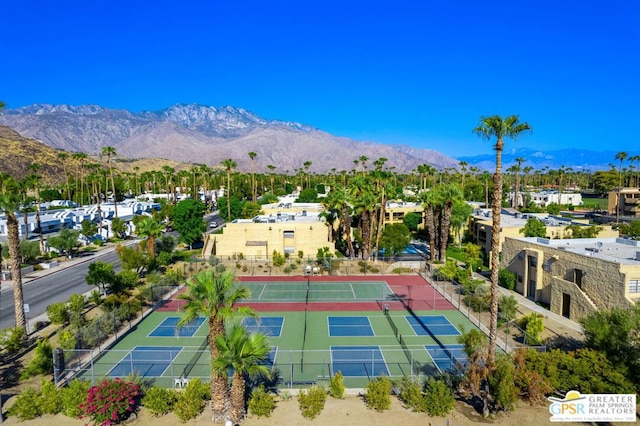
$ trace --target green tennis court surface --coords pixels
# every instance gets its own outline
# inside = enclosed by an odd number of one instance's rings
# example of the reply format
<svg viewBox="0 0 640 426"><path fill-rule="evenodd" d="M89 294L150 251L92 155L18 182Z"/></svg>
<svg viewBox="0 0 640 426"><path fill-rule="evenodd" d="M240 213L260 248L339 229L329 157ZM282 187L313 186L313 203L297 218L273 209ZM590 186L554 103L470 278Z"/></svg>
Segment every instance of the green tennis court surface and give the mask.
<svg viewBox="0 0 640 426"><path fill-rule="evenodd" d="M251 297L246 301L251 302L315 302L338 301L361 301L394 300L395 294L385 281L333 281L329 282L309 280L310 281L270 281L266 282L252 281L244 281L239 284L251 290Z"/></svg>

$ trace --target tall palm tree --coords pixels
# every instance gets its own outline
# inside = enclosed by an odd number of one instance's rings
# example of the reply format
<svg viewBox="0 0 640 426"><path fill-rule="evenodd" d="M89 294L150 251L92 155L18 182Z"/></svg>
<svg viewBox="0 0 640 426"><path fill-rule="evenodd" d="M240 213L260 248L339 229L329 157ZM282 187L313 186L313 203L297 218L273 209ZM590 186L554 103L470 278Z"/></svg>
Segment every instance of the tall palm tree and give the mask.
<svg viewBox="0 0 640 426"><path fill-rule="evenodd" d="M478 126L473 129L473 133L487 140L496 137L494 148L496 152L496 168L493 177L494 186L493 191L492 222L491 278L491 312L489 336L490 340L490 346L488 356L488 362L491 369L495 364L495 349L497 337L498 299L499 299L498 282L500 243L500 216L502 204L502 156L505 138L514 139L523 134L531 132L532 128L528 123L519 121L519 117L515 114L504 118L498 115L481 117Z"/></svg>
<svg viewBox="0 0 640 426"><path fill-rule="evenodd" d="M0 175L0 210L4 211L7 222L8 246L11 269L11 278L13 282L13 290L16 327L26 328L26 318L24 310L24 299L22 286L20 246L19 225L15 212L20 206L18 183L5 172Z"/></svg>
<svg viewBox="0 0 640 426"><path fill-rule="evenodd" d="M72 158L79 161L80 165L78 169L79 179L77 177L75 182L80 181L80 190L79 192L76 184L76 188L75 192L80 194L80 198L76 198L78 205L84 205L84 193L85 171L86 160L88 156L86 153L77 152L72 154ZM89 190L86 191L89 193Z"/></svg>
<svg viewBox="0 0 640 426"><path fill-rule="evenodd" d="M147 246L147 250L151 259L155 259L155 243L156 239L160 236L165 229L164 225L159 222L151 217L145 216L136 223L136 234L141 237L146 238Z"/></svg>
<svg viewBox="0 0 640 426"><path fill-rule="evenodd" d="M269 169L270 173L270 182L271 194L274 194L274 177L273 172L276 168L276 166L270 164L266 166Z"/></svg>
<svg viewBox="0 0 640 426"><path fill-rule="evenodd" d="M230 393L230 400L231 404L229 418L234 424L239 424L245 416L245 376L253 377L260 376L269 378L272 371L262 362L267 359L271 349L268 341L265 335L261 333L249 333L239 322L232 322L224 336L218 336L215 342L219 355L212 363L212 369L223 375L227 375L231 368L233 372Z"/></svg>
<svg viewBox="0 0 640 426"><path fill-rule="evenodd" d="M41 166L36 163L32 163L28 168L35 173L28 175L25 179L30 187L33 188L35 197L36 207L36 211L35 215L36 219L36 226L38 230L39 238L39 245L40 253L43 254L45 253L45 246L41 223L40 208L41 210L40 199L40 187L42 179L41 175L37 174Z"/></svg>
<svg viewBox="0 0 640 426"><path fill-rule="evenodd" d="M628 156L627 152L622 151L615 154L615 159L620 161L619 169L618 173L619 177L619 185L617 193L616 202L616 224L619 224L620 202L620 198L622 186L622 166L623 162Z"/></svg>
<svg viewBox="0 0 640 426"><path fill-rule="evenodd" d="M307 188L310 188L310 175L309 170L312 164L312 162L310 161L305 161L303 164L307 177ZM304 186L303 184L302 186Z"/></svg>
<svg viewBox="0 0 640 426"><path fill-rule="evenodd" d="M185 314L178 324L182 327L202 315L208 319L209 328L208 341L212 363L219 358L220 352L216 344L217 338L225 336L225 322L237 316L255 316L254 310L247 307L237 307L236 303L251 296L248 288L235 285L235 274L231 271L219 272L215 270L204 270L188 281L186 292L177 296L186 303L180 308ZM211 382L212 408L214 419L222 419L226 417L229 398L228 375L212 369L211 374Z"/></svg>
<svg viewBox="0 0 640 426"><path fill-rule="evenodd" d="M248 153L249 158L251 159L252 181L252 201L255 202L257 197L256 196L256 192L255 171L255 161L254 161L257 154L257 153L252 151Z"/></svg>
<svg viewBox="0 0 640 426"><path fill-rule="evenodd" d="M227 185L225 193L227 200L227 207L228 213L227 222L231 222L232 218L231 217L231 203L230 178L231 172L237 165L237 163L231 159L224 159L221 163L224 167L226 171L227 181Z"/></svg>
<svg viewBox="0 0 640 426"><path fill-rule="evenodd" d="M109 171L112 191L114 204L114 213L116 218L118 218L117 203L117 199L113 172L112 157L116 157L116 149L110 146L106 146L102 148L102 155L107 157L107 164Z"/></svg>
<svg viewBox="0 0 640 426"><path fill-rule="evenodd" d="M520 179L520 172L522 169L522 165L526 160L526 159L522 157L518 157L514 159L516 160L517 166L515 169L515 179L514 200L513 207L517 209L519 205L519 201L518 199L519 195Z"/></svg>

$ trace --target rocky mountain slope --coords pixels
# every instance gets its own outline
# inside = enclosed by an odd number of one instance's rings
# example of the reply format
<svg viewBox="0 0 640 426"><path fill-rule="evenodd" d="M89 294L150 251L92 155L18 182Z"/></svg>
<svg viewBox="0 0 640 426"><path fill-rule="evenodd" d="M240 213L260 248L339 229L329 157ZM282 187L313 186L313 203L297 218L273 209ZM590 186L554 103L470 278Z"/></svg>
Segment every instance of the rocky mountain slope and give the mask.
<svg viewBox="0 0 640 426"><path fill-rule="evenodd" d="M433 150L358 141L336 136L304 124L265 119L241 108L178 104L160 111L145 111L137 113L91 105L74 106L41 104L6 110L0 116L0 124L10 127L25 136L36 139L51 147L99 155L103 146L114 146L118 155L133 158L157 157L177 161L219 166L221 161L230 158L237 162L238 170L268 172L268 165L276 166L275 173L292 172L303 167L304 162L311 161L310 172L350 170L354 169L354 161L363 156L369 157L369 163L381 157L387 158L386 167L394 167L396 171L409 171L421 164L429 164L437 168L457 167L458 161ZM248 155L249 151L257 153L254 166Z"/></svg>

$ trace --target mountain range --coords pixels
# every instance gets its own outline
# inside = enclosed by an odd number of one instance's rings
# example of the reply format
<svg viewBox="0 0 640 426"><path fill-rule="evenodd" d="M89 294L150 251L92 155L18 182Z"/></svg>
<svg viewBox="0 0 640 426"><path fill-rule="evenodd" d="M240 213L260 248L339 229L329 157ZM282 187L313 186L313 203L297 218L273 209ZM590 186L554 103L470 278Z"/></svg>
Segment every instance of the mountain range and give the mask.
<svg viewBox="0 0 640 426"><path fill-rule="evenodd" d="M0 125L5 125L26 137L35 139L53 148L96 155L106 146L114 147L119 157L138 158L161 158L170 161L203 164L215 167L228 157L236 162L238 170L245 171L267 172L272 164L276 173L293 172L304 167L304 163L311 162L310 172L348 171L362 165L353 163L363 156L368 158L369 165L378 158L387 158L385 166L399 172L408 172L425 163L439 169L459 167L459 162L463 161L482 170L492 171L495 167L495 153L487 148L487 154L452 158L435 150L360 141L332 135L309 125L288 121L268 120L241 108L229 106L216 107L193 104L177 104L159 111L132 112L93 105L62 105L36 104L13 109L5 109L0 115ZM506 170L520 157L526 159L522 167L532 166L533 170L567 168L589 171L609 169L611 164L617 164L614 151L599 152L581 149L543 150L525 147L507 148L503 154L503 165ZM253 162L247 154L251 152L257 153Z"/></svg>
<svg viewBox="0 0 640 426"><path fill-rule="evenodd" d="M410 171L422 164L428 164L437 168L457 167L458 161L434 150L420 149L405 146L356 141L348 138L335 136L308 125L292 122L265 119L241 108L177 104L161 111L144 111L136 113L125 110L111 109L95 105L70 106L63 105L38 104L14 109L5 109L0 117L0 125L6 125L24 136L35 139L53 148L98 155L105 146L113 147L119 156L134 158L162 158L177 161L219 166L222 161L229 158L237 162L237 170L267 172L269 164L275 166L275 173L293 172L297 169L302 169L305 162L311 162L310 172L352 170L359 158L367 156L369 164L380 158L386 158L385 166L400 172ZM257 153L253 162L249 156L250 151Z"/></svg>

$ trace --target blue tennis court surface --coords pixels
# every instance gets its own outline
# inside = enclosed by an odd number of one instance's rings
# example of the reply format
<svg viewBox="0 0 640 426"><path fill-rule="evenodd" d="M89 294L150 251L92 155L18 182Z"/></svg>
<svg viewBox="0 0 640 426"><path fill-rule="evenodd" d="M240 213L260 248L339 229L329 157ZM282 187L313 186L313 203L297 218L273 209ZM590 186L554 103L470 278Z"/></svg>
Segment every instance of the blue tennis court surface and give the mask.
<svg viewBox="0 0 640 426"><path fill-rule="evenodd" d="M433 316L406 316L406 318L416 335L427 335L431 334L437 336L454 336L462 334L451 323L445 316L439 315Z"/></svg>
<svg viewBox="0 0 640 426"><path fill-rule="evenodd" d="M177 325L181 317L167 317L147 336L152 337L192 337L205 320L203 317L199 317L181 327Z"/></svg>
<svg viewBox="0 0 640 426"><path fill-rule="evenodd" d="M328 318L329 336L335 337L336 336L374 336L374 333L370 324L368 316L360 316L346 317L342 316L338 317L330 316Z"/></svg>
<svg viewBox="0 0 640 426"><path fill-rule="evenodd" d="M458 344L451 345L446 345L443 347L439 345L426 345L425 348L435 363L441 371L444 371L452 369L456 369L456 363L464 365L468 362L468 358L464 350L464 345Z"/></svg>
<svg viewBox="0 0 640 426"><path fill-rule="evenodd" d="M261 333L273 337L280 337L284 320L284 317L261 317L257 318L249 317L243 319L243 325L249 333Z"/></svg>
<svg viewBox="0 0 640 426"><path fill-rule="evenodd" d="M340 371L346 377L375 377L383 375L389 376L389 371L379 346L331 346L332 370L332 375Z"/></svg>
<svg viewBox="0 0 640 426"><path fill-rule="evenodd" d="M138 375L144 377L157 377L162 376L165 371L170 365L183 348L182 346L169 347L165 346L152 346L148 347L140 346L133 349L108 372L109 377L121 377L133 375Z"/></svg>

